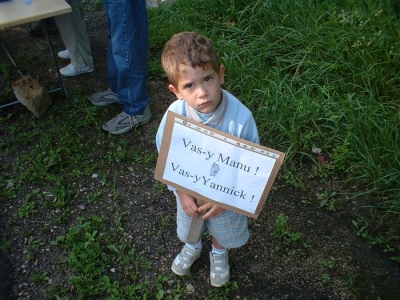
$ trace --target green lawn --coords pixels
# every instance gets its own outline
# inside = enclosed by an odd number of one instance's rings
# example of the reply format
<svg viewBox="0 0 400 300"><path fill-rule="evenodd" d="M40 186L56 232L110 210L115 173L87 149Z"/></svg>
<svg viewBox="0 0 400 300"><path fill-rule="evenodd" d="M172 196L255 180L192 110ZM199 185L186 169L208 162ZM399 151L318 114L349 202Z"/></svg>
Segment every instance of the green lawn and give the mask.
<svg viewBox="0 0 400 300"><path fill-rule="evenodd" d="M163 45L173 33L181 31L198 31L212 39L227 70L225 88L231 91L252 110L259 128L262 144L287 153L284 170L287 182L307 189L307 182L321 181L328 186L325 192L329 197L325 197L320 205L335 210L340 202L366 199L372 205L371 209L380 212L375 220L362 220L377 222L388 221L396 227L391 229L388 239L395 243L398 257L399 248L397 235L400 205L400 38L399 1L362 1L270 0L184 0L150 10L150 68L153 76L160 76L162 72L159 62L159 54ZM318 153L323 156L324 163L318 163ZM303 170L300 176L298 170Z"/></svg>

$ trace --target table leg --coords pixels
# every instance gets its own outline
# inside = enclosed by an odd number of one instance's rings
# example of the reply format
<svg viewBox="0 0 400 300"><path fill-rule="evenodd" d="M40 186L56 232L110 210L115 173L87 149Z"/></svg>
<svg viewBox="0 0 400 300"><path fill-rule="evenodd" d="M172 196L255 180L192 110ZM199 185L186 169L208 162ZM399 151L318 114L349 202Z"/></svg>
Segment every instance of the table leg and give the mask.
<svg viewBox="0 0 400 300"><path fill-rule="evenodd" d="M50 49L51 55L52 55L54 64L57 70L58 75L61 88L59 88L49 91L49 93L60 90L62 88L63 89L67 99L69 99L69 96L63 80L62 77L62 76L59 71L59 67L58 64L53 45L50 35L48 31L48 27L46 22L43 18L40 22L41 25L43 29L48 45Z"/></svg>
<svg viewBox="0 0 400 300"><path fill-rule="evenodd" d="M18 72L21 76L22 78L23 76L23 75L21 71L18 68L15 62L10 54L4 44L0 42L1 46L8 57ZM0 105L0 108L2 108L13 105L21 102L17 101L13 101L15 102L12 102Z"/></svg>
<svg viewBox="0 0 400 300"><path fill-rule="evenodd" d="M18 69L18 68L15 62L10 54L4 44L0 42L1 45L4 51L16 69L20 75L22 78L23 76L22 72Z"/></svg>

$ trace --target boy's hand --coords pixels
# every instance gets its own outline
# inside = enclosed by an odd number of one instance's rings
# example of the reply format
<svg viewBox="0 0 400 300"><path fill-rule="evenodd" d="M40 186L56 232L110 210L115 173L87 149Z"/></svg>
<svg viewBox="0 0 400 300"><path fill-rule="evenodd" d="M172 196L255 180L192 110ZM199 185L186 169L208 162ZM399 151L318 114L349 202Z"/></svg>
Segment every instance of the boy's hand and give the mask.
<svg viewBox="0 0 400 300"><path fill-rule="evenodd" d="M220 216L226 209L223 208L209 203L205 203L205 204L199 207L198 210L199 214L202 214L203 212L207 212L203 217L204 220L207 220L211 218L215 218Z"/></svg>
<svg viewBox="0 0 400 300"><path fill-rule="evenodd" d="M178 191L176 192L178 193L181 203L181 204L186 214L194 218L198 218L200 215L200 213L198 211L198 206L196 203L196 198L193 197L185 193Z"/></svg>

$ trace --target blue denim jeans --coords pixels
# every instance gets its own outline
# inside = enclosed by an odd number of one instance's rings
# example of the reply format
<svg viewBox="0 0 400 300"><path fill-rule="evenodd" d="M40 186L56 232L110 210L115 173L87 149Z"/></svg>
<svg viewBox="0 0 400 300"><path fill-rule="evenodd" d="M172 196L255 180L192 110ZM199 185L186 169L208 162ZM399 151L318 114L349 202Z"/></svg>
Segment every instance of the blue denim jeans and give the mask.
<svg viewBox="0 0 400 300"><path fill-rule="evenodd" d="M124 112L130 115L136 115L142 113L145 108L150 101L150 96L147 89L148 32L148 20L145 0L103 0L105 10L108 24L109 43L108 54L107 79L113 92L117 94L120 101L124 106Z"/></svg>

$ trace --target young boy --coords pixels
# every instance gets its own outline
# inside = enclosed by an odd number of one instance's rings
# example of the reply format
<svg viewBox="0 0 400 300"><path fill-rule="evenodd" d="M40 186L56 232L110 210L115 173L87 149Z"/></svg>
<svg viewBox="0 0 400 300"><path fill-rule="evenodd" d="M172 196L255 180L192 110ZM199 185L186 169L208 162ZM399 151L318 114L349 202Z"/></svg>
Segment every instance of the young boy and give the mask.
<svg viewBox="0 0 400 300"><path fill-rule="evenodd" d="M166 44L162 54L162 64L169 81L169 88L176 96L178 100L172 103L168 109L174 112L237 137L259 144L259 138L257 128L251 112L235 97L220 87L224 82L225 67L221 65L214 47L209 39L195 32L183 32L174 35ZM195 244L188 243L187 238L192 218L198 218L205 211L203 230L207 229L212 238L212 250L209 255L210 259L210 279L213 286L218 287L228 283L230 276L227 249L240 247L246 243L249 237L247 217L208 203L198 207L195 198L170 186L169 189L173 191L177 200L177 233L180 240L185 244L181 252L177 255L172 264L172 271L176 274L182 276L187 274L195 260L199 258L202 247L201 239ZM166 119L167 112L161 122L158 130L156 139L158 150L160 150Z"/></svg>

